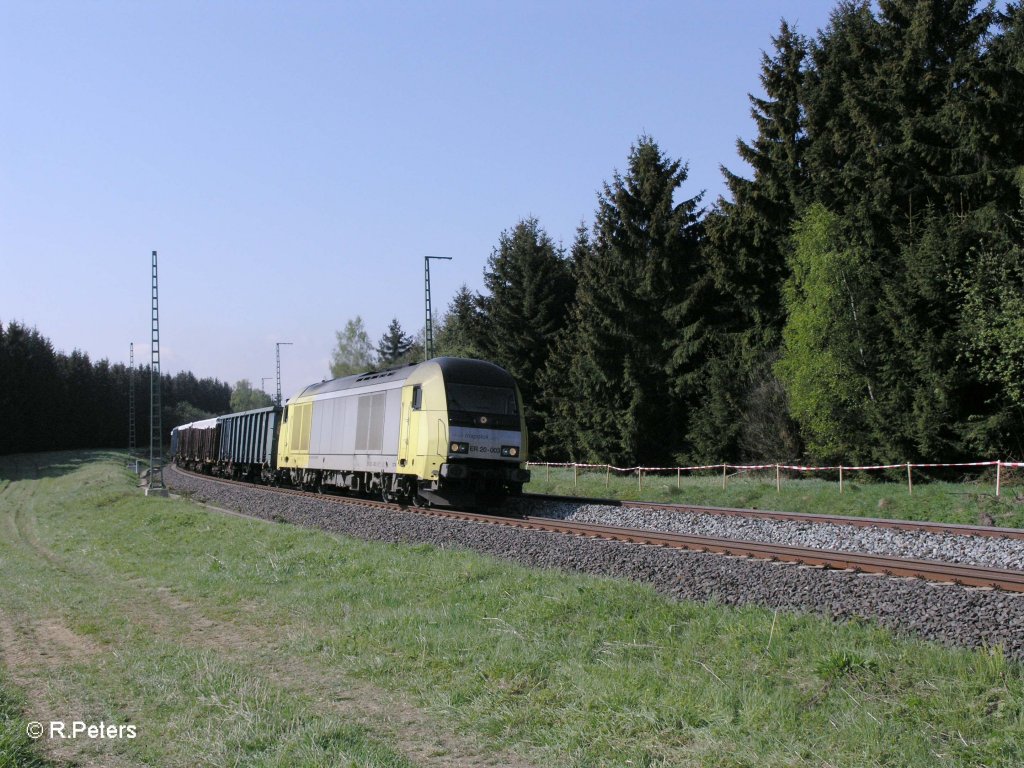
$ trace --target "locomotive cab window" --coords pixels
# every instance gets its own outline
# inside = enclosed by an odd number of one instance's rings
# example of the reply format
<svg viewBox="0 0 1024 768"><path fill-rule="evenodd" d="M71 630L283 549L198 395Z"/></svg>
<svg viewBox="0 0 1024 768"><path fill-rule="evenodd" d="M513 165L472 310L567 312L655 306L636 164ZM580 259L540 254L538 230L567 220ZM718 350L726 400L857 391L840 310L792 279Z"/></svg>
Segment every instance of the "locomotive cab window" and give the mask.
<svg viewBox="0 0 1024 768"><path fill-rule="evenodd" d="M518 412L515 394L513 388L464 384L460 383L448 383L446 387L448 405L449 411L504 416L517 416Z"/></svg>
<svg viewBox="0 0 1024 768"><path fill-rule="evenodd" d="M283 423L287 423L288 421L288 413L289 409L287 406L284 408L283 415Z"/></svg>
<svg viewBox="0 0 1024 768"><path fill-rule="evenodd" d="M414 385L412 393L412 402L411 407L415 410L420 410L422 406L422 389L420 385Z"/></svg>

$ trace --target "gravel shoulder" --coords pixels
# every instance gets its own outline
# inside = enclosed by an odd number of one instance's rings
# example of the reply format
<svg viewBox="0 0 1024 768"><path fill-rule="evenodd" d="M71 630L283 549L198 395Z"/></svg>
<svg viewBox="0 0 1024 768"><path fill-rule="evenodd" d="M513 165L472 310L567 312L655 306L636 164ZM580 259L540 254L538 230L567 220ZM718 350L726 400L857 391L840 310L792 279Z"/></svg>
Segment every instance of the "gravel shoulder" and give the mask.
<svg viewBox="0 0 1024 768"><path fill-rule="evenodd" d="M940 561L1024 571L1024 540L1000 537L969 536L898 530L879 526L856 526L763 519L630 506L618 506L572 502L555 502L524 499L516 501L516 509L525 514L569 521L595 523L656 531L782 544L840 551Z"/></svg>

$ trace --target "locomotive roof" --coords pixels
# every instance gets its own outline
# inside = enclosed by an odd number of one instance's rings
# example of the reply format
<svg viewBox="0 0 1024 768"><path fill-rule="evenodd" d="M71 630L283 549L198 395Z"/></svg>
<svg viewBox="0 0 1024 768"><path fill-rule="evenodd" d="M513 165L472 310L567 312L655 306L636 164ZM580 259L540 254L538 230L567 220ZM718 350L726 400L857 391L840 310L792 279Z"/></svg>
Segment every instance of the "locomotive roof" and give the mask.
<svg viewBox="0 0 1024 768"><path fill-rule="evenodd" d="M374 383L395 382L401 382L409 377L418 364L412 364L394 369L387 369L380 371L370 371L350 376L327 380L309 386L300 392L299 397L325 393L366 386Z"/></svg>
<svg viewBox="0 0 1024 768"><path fill-rule="evenodd" d="M514 385L514 379L506 370L495 364L487 361L465 358L441 357L428 362L436 362L440 366L445 382L511 387Z"/></svg>
<svg viewBox="0 0 1024 768"><path fill-rule="evenodd" d="M366 372L325 381L308 386L300 393L300 397L372 385L378 383L394 383L406 381L419 366L435 364L439 366L445 381L492 386L513 386L514 382L510 374L499 366L486 361L464 358L440 357L421 363L415 363L397 368Z"/></svg>

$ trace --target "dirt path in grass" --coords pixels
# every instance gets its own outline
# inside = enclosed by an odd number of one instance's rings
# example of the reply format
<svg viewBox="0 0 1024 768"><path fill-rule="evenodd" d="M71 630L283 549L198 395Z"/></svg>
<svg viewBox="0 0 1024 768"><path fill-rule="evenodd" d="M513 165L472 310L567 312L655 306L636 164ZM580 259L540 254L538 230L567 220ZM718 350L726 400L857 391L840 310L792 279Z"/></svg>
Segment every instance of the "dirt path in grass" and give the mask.
<svg viewBox="0 0 1024 768"><path fill-rule="evenodd" d="M76 634L54 616L30 621L16 621L12 615L0 610L0 662L27 699L26 724L34 718L48 728L50 720L61 720L70 730L72 720L85 719L86 703L68 692L68 687L62 684L60 670L64 664L90 660L102 651L88 638ZM114 752L114 741L82 738L58 738L42 738L39 745L44 757L61 766L66 765L78 768L127 768L136 764Z"/></svg>
<svg viewBox="0 0 1024 768"><path fill-rule="evenodd" d="M470 736L458 734L398 695L352 677L330 663L292 657L280 652L292 632L302 632L302 628L267 627L254 622L220 620L204 614L201 606L185 600L168 587L157 587L104 570L87 559L72 559L47 547L39 535L32 504L16 503L0 514L0 529L9 542L50 571L91 584L135 626L145 628L158 639L215 655L243 668L273 687L308 702L312 711L363 725L379 740L418 765L451 768L473 768L477 766L506 766L530 768L530 764L510 753L487 751ZM75 697L72 684L60 679L61 666L100 661L103 655L117 655L117 646L103 646L72 631L62 619L54 616L29 617L0 609L0 659L29 700L29 714L50 713L59 704L57 717L72 719L84 711L84 704ZM111 751L112 743L48 739L41 745L46 755L59 762L79 766L114 766L129 765Z"/></svg>
<svg viewBox="0 0 1024 768"><path fill-rule="evenodd" d="M255 666L266 682L291 694L309 699L318 713L335 715L362 725L418 765L452 768L472 768L476 766L509 766L513 768L529 768L530 764L512 754L488 752L468 739L447 729L399 696L364 681L357 680L328 664L288 658L280 652L282 636L288 641L290 628L277 626L272 630L211 619L203 615L201 609L165 588L148 588L140 584L131 585L149 595L162 609L137 616L162 634L169 629L168 625L185 628L185 644L215 651L235 663L252 664L255 658L258 662Z"/></svg>
<svg viewBox="0 0 1024 768"><path fill-rule="evenodd" d="M58 616L41 615L26 619L0 607L0 662L27 700L26 721L37 720L45 724L54 719L70 722L85 716L86 704L63 684L60 673L63 665L89 661L98 657L103 651L95 642L72 631ZM100 740L45 738L39 744L40 750L46 758L59 765L69 765L78 768L119 768L135 765L113 752L113 742ZM0 514L0 533L8 543L42 558L49 566L61 569L62 561L55 554L41 545L35 535L32 515L19 500L13 504L13 512ZM10 489L9 485L3 489L5 493Z"/></svg>

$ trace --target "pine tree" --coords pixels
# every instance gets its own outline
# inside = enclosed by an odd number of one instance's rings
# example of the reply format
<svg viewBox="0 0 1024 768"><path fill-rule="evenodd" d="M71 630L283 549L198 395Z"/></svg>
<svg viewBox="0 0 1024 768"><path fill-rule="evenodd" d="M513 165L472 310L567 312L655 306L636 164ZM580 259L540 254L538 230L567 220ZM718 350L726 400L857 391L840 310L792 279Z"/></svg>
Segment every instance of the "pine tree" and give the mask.
<svg viewBox="0 0 1024 768"><path fill-rule="evenodd" d="M446 313L439 324L435 343L439 355L446 356L478 359L486 357L481 348L484 331L484 320L480 308L480 299L472 293L467 285L463 284L450 303Z"/></svg>
<svg viewBox="0 0 1024 768"><path fill-rule="evenodd" d="M796 449L792 426L785 422L784 402L779 401L780 386L772 374L784 319L781 297L793 224L807 190L804 156L807 142L802 101L807 41L783 20L773 41L774 55L762 54L761 81L766 97L748 96L758 133L751 143L737 140L738 154L751 166L754 175L749 180L722 167L731 199L720 198L714 211L704 220L707 234L703 249L714 284L713 313L706 317L709 356L699 372L687 382L688 389L696 392L688 434L692 460L711 461L740 457L759 460L791 455ZM774 432L778 438L774 447L769 437Z"/></svg>
<svg viewBox="0 0 1024 768"><path fill-rule="evenodd" d="M69 354L55 351L51 342L34 329L15 322L0 326L0 382L0 405L8 406L3 428L0 432L0 453L111 447L123 450L128 441L128 370L123 364L110 365L106 358L92 363L87 353L75 349ZM165 374L162 383L165 398L167 427L193 419L175 420L173 414L179 403L174 383L193 382L197 388L189 393L202 402L216 402L217 410L194 412L206 415L227 412L230 387L213 379L197 380L192 374L183 372L174 377ZM138 410L137 432L141 443L145 442L149 427L149 410L141 406ZM140 367L135 380L148 383L149 367ZM184 393L188 387L178 386Z"/></svg>
<svg viewBox="0 0 1024 768"><path fill-rule="evenodd" d="M1024 181L1021 170L1024 165L1024 1L1010 2L996 17L996 31L986 48L982 61L980 92L975 100L974 120L986 128L988 140L987 154L995 159L992 177L1006 193L1000 200L1000 210L1006 212L1014 210L1018 207L1020 186Z"/></svg>
<svg viewBox="0 0 1024 768"><path fill-rule="evenodd" d="M592 245L575 266L578 282L568 336L556 364L566 366L578 406L576 451L585 459L618 463L666 461L677 447L683 430L682 416L671 381L685 374L690 352L675 341L677 331L691 322L698 309L687 304L701 271L698 248L698 196L675 204L674 196L686 179L687 169L680 161L666 158L652 138L643 135L631 149L627 174L615 174L600 196Z"/></svg>
<svg viewBox="0 0 1024 768"><path fill-rule="evenodd" d="M377 346L377 356L381 366L388 366L393 365L406 356L412 346L412 338L404 333L397 318L393 318L387 330L380 340Z"/></svg>
<svg viewBox="0 0 1024 768"><path fill-rule="evenodd" d="M65 379L61 375L62 367L50 341L41 335L38 330L16 322L9 322L6 328L3 348L4 356L0 361L0 378L4 383L1 388L0 402L6 405L0 446L6 445L7 452L28 452L71 447L66 439L63 408L68 406L68 392Z"/></svg>
<svg viewBox="0 0 1024 768"><path fill-rule="evenodd" d="M567 265L573 280L574 286L579 265L586 261L590 255L592 247L589 228L585 221L581 221L576 230L573 243L570 249Z"/></svg>
<svg viewBox="0 0 1024 768"><path fill-rule="evenodd" d="M718 291L730 304L729 312L734 328L753 329L770 346L776 344L782 323L781 306L781 285L787 273L786 260L792 223L806 193L807 182L804 161L807 139L801 102L807 42L783 20L777 36L772 38L775 55L762 54L761 81L766 97L748 96L752 106L751 113L758 131L753 143L737 140L738 154L753 168L753 179L747 179L721 167L732 200L722 198L706 222L708 241L708 263Z"/></svg>
<svg viewBox="0 0 1024 768"><path fill-rule="evenodd" d="M549 356L544 368L538 372L538 399L547 417L544 426L542 458L554 461L570 460L580 455L579 423L581 409L587 406L578 400L577 389L571 377L566 375L568 365L573 358L578 329L575 320L575 290L568 310L566 323L553 339ZM592 248L588 226L582 221L577 229L566 265L575 286L581 267L592 259Z"/></svg>
<svg viewBox="0 0 1024 768"><path fill-rule="evenodd" d="M971 418L972 376L957 358L957 301L953 276L969 262L973 246L999 218L995 213L1006 205L1008 173L985 103L992 101L993 67L986 69L987 39L994 16L990 5L977 10L974 0L880 0L877 15L868 2L841 2L827 27L811 45L811 61L804 82L808 145L805 154L809 197L824 204L844 242L834 248L858 282L856 324L850 310L844 327L834 327L827 342L804 358L805 369L828 369L830 359L851 367L840 389L851 399L838 407L833 396L822 399L833 404L833 439L825 439L823 410L810 420L805 393L800 395L791 334L779 370L786 370L790 398L813 451L830 451L841 445L868 458L902 460L938 455L955 457L965 452L964 432ZM789 318L789 331L800 325L799 314ZM873 384L847 389L851 381Z"/></svg>
<svg viewBox="0 0 1024 768"><path fill-rule="evenodd" d="M487 358L504 367L515 377L523 396L532 450L539 456L545 451L545 425L547 414L538 386L538 375L548 361L557 334L565 324L574 289L569 266L564 255L533 217L519 221L511 230L503 232L489 259L483 278L487 293L483 300L482 346Z"/></svg>
<svg viewBox="0 0 1024 768"><path fill-rule="evenodd" d="M932 205L937 211L961 213L984 204L992 173L990 142L977 107L986 37L994 17L990 6L975 11L976 0L882 0L877 18L867 2L840 3L829 25L812 47L813 68L807 89L808 130L812 141L807 159L816 198L832 210L852 220L870 247L890 253L902 230L913 228L914 220Z"/></svg>

